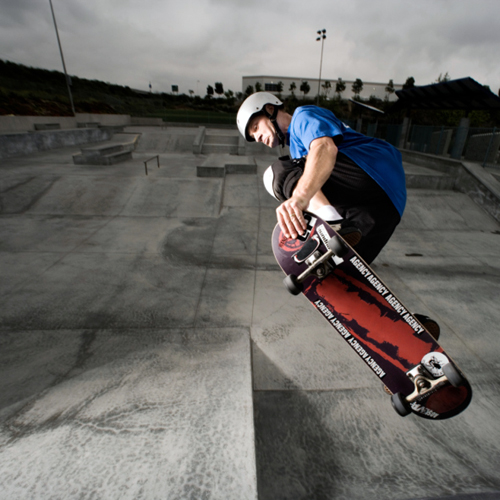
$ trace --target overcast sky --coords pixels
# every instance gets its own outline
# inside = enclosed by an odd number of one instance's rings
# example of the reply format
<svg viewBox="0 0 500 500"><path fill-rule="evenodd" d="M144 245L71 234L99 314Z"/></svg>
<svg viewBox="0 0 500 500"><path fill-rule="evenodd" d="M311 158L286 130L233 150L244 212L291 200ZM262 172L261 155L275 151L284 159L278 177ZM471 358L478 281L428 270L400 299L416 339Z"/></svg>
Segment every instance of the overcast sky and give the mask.
<svg viewBox="0 0 500 500"><path fill-rule="evenodd" d="M361 79L365 82L402 83L411 75L419 86L432 83L447 71L452 79L470 76L497 93L500 87L500 0L174 0L52 0L67 68L69 74L147 90L151 81L153 91L170 92L172 84L178 84L180 92L193 91L205 96L207 85L222 82L225 90L241 91L242 75L273 75L317 79L319 71L321 43L316 41L316 30L326 28L322 77L326 79ZM48 0L0 0L0 59L46 69L63 70Z"/></svg>

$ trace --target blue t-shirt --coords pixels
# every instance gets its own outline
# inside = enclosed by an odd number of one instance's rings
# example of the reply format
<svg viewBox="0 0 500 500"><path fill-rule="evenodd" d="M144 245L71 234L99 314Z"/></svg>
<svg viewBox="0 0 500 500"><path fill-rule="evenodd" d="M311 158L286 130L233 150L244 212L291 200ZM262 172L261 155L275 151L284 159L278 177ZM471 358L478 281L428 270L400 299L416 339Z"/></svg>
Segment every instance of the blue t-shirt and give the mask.
<svg viewBox="0 0 500 500"><path fill-rule="evenodd" d="M293 115L291 123L288 129L290 151L292 158L299 158L308 154L311 142L315 139L323 137L333 137L339 151L351 159L378 183L387 194L402 217L406 202L406 186L401 154L396 148L384 141L366 136L357 132L345 125L329 110L315 106L308 105L297 108Z"/></svg>

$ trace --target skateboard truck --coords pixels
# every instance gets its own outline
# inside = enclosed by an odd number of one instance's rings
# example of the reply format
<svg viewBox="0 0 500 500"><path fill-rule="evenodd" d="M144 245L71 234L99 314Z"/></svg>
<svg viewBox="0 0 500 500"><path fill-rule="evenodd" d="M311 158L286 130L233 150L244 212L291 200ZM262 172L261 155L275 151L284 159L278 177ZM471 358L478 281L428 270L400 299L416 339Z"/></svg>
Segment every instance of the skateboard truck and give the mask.
<svg viewBox="0 0 500 500"><path fill-rule="evenodd" d="M347 253L349 249L339 236L335 235L327 242L328 249L323 255L318 249L320 244L318 236L311 237L304 246L294 257L295 262L300 263L305 262L307 268L298 276L290 274L285 277L284 283L288 291L293 295L297 295L303 291L303 282L312 274L321 279L328 275L334 268L334 264L328 261L334 256L341 257Z"/></svg>
<svg viewBox="0 0 500 500"><path fill-rule="evenodd" d="M427 394L434 392L439 387L448 383L455 387L461 386L465 384L465 379L444 354L438 353L428 353L422 360L422 362L407 372L407 375L414 385L414 391L406 397L399 392L392 395L391 400L394 408L399 415L405 416L411 413L411 404L417 401Z"/></svg>

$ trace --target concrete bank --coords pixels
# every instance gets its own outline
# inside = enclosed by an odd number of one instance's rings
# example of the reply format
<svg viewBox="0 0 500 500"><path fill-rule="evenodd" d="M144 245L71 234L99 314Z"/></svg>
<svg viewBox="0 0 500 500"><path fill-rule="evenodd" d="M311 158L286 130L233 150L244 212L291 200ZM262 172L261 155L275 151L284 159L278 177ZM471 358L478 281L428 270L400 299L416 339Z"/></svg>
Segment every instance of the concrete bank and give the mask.
<svg viewBox="0 0 500 500"><path fill-rule="evenodd" d="M125 129L142 134L132 159L118 165L74 165L71 158L80 148L71 147L0 160L0 451L1 499L61 498L152 499L354 499L409 500L420 499L489 500L500 493L497 465L500 461L500 394L498 325L500 286L499 223L463 192L429 187L410 188L407 210L396 233L375 263L376 270L409 308L437 319L442 329L442 344L468 376L475 394L470 407L461 415L444 422L430 422L414 416L400 418L379 383L306 300L287 294L270 246L276 203L264 190L260 175L276 156L257 153L250 158L258 174L242 170L219 177L197 177L197 167L209 158L190 149L198 130ZM145 176L143 161L157 151L161 163ZM407 162L411 175L430 177L432 170Z"/></svg>
<svg viewBox="0 0 500 500"><path fill-rule="evenodd" d="M465 193L476 203L480 206L500 223L500 183L497 178L480 165L476 163L450 159L406 150L402 150L403 161L413 165L430 168L447 175L452 182L449 188Z"/></svg>
<svg viewBox="0 0 500 500"><path fill-rule="evenodd" d="M67 130L50 130L22 133L0 134L0 159L8 158L27 155L34 153L92 142L105 141L111 139L115 130L110 128L76 128Z"/></svg>

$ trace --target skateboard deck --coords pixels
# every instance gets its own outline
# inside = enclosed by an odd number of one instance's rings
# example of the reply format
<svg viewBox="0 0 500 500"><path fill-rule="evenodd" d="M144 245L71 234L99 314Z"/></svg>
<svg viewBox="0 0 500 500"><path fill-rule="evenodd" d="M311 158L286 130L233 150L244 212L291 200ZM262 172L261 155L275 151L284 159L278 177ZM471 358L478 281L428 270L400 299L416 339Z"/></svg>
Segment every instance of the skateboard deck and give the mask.
<svg viewBox="0 0 500 500"><path fill-rule="evenodd" d="M288 239L277 224L272 237L272 248L277 261L287 276L284 281L291 294L298 294L302 292L360 359L361 363L373 372L393 394L391 398L395 410L402 416L412 413L424 418L438 420L450 418L460 413L469 405L472 395L470 384L451 358L431 335L389 288L363 260L326 222L312 214L305 212L305 216L308 226L304 234L296 239Z"/></svg>

